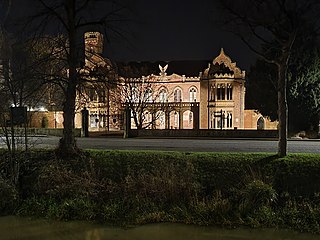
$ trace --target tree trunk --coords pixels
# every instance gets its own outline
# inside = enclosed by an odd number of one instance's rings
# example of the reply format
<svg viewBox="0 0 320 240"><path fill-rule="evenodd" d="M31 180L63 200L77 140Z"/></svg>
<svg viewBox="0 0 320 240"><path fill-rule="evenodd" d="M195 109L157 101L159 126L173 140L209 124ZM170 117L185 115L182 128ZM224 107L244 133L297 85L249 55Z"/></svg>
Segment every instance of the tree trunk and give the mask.
<svg viewBox="0 0 320 240"><path fill-rule="evenodd" d="M63 114L64 120L63 125L64 127L63 132L63 136L60 141L59 151L60 150L66 156L75 154L78 150L76 144L74 133L74 127L75 107L75 103L76 89L74 85L75 84L69 84L67 91L66 100L63 107ZM75 80L70 78L69 81L73 81Z"/></svg>
<svg viewBox="0 0 320 240"><path fill-rule="evenodd" d="M278 152L278 157L283 157L287 155L287 119L288 111L286 93L286 87L287 83L286 74L286 65L285 61L278 65L278 111L279 125L278 129L279 133Z"/></svg>
<svg viewBox="0 0 320 240"><path fill-rule="evenodd" d="M75 25L75 0L68 0L66 4L67 11L68 15L68 22L69 30L68 28L69 48L68 60L69 72L69 76L67 88L66 93L66 97L63 108L63 112L64 120L63 124L64 128L63 132L63 136L60 142L59 148L60 152L63 156L67 158L77 154L79 149L77 148L75 139L74 130L75 105L76 99L76 91L78 82L77 67L77 42L77 33Z"/></svg>

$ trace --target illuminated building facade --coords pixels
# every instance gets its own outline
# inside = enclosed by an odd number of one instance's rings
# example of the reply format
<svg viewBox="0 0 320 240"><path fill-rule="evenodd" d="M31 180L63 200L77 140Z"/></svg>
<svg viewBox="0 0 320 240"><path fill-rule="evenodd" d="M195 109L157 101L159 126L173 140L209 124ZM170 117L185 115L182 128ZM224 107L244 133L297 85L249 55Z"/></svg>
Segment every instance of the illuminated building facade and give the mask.
<svg viewBox="0 0 320 240"><path fill-rule="evenodd" d="M125 85L133 82L150 86L144 88L140 100L136 97L136 101L146 101L145 107L139 115L143 115L144 128L163 129L258 129L275 128L276 124L270 124L268 120L255 111L251 110L245 110L245 73L225 53L222 48L220 54L209 64L201 69L193 76L181 73L177 74L170 63L158 66L160 71L146 76L130 77L117 76L117 83L111 85L91 85L78 96L78 112L76 116L76 127L81 127L81 117L80 110L85 106L89 112L89 131L118 130L123 128L124 104L128 102L128 94L124 93ZM98 68L108 72L113 71L114 67L110 61L102 57L103 43L103 36L97 32L87 32L85 36L86 57L84 70ZM135 129L135 122L131 119L131 126Z"/></svg>

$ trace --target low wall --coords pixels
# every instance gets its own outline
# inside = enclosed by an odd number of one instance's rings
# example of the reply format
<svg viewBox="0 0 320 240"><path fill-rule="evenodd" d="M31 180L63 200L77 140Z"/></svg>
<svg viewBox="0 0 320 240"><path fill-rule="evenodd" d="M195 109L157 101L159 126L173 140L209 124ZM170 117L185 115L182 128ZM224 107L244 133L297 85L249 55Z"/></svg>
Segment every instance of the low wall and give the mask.
<svg viewBox="0 0 320 240"><path fill-rule="evenodd" d="M199 138L203 137L214 138L278 138L278 130L223 130L201 129L197 130L189 129L182 129L178 130L172 129L165 129L161 130L157 129L155 130L145 129L139 130L135 129L131 129L128 133L128 137L148 137L179 138L179 137L184 138L184 137L189 138Z"/></svg>
<svg viewBox="0 0 320 240"><path fill-rule="evenodd" d="M63 133L63 128L27 128L27 134L32 136L33 135L44 135L57 136L62 137ZM25 129L23 128L14 128L15 134L16 135L20 134L23 135L24 135L25 131ZM82 136L82 132L80 128L75 128L74 131L76 137L80 137ZM0 128L0 133L3 134L3 130L1 129ZM9 129L10 131L10 128Z"/></svg>

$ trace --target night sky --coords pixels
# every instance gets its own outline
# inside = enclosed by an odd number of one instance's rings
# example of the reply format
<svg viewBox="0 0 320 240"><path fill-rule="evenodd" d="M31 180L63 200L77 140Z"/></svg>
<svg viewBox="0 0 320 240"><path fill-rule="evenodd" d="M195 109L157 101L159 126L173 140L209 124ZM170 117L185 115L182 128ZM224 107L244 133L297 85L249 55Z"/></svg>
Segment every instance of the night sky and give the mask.
<svg viewBox="0 0 320 240"><path fill-rule="evenodd" d="M212 61L219 53L222 46L226 52L243 70L249 70L250 64L254 63L256 57L236 36L219 26L219 11L214 0L163 0L159 1L153 0L132 0L132 12L131 21L125 26L126 36L125 40L120 38L114 39L109 37L105 45L105 56L114 61L161 61L184 60L205 60ZM34 0L14 0L15 4L14 11L22 14L26 14L31 5L27 3Z"/></svg>
<svg viewBox="0 0 320 240"><path fill-rule="evenodd" d="M129 27L130 34L128 41L109 41L105 50L106 54L112 59L123 61L155 61L159 60L163 61L178 60L211 60L219 54L221 46L226 52L243 70L248 70L250 65L255 61L255 56L244 44L231 33L222 30L218 23L219 17L218 10L212 0L195 0L191 1L173 0L149 1L151 0L137 0L135 7L136 13L135 15L137 22Z"/></svg>

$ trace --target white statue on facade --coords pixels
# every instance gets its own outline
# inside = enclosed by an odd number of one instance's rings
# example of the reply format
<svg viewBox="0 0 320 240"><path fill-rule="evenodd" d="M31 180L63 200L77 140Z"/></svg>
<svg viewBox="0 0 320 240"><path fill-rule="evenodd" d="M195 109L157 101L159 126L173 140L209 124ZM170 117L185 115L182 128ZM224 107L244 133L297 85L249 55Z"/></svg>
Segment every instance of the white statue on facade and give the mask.
<svg viewBox="0 0 320 240"><path fill-rule="evenodd" d="M168 64L166 64L163 68L159 63L160 75L161 76L166 76L167 75L166 71L168 67Z"/></svg>

